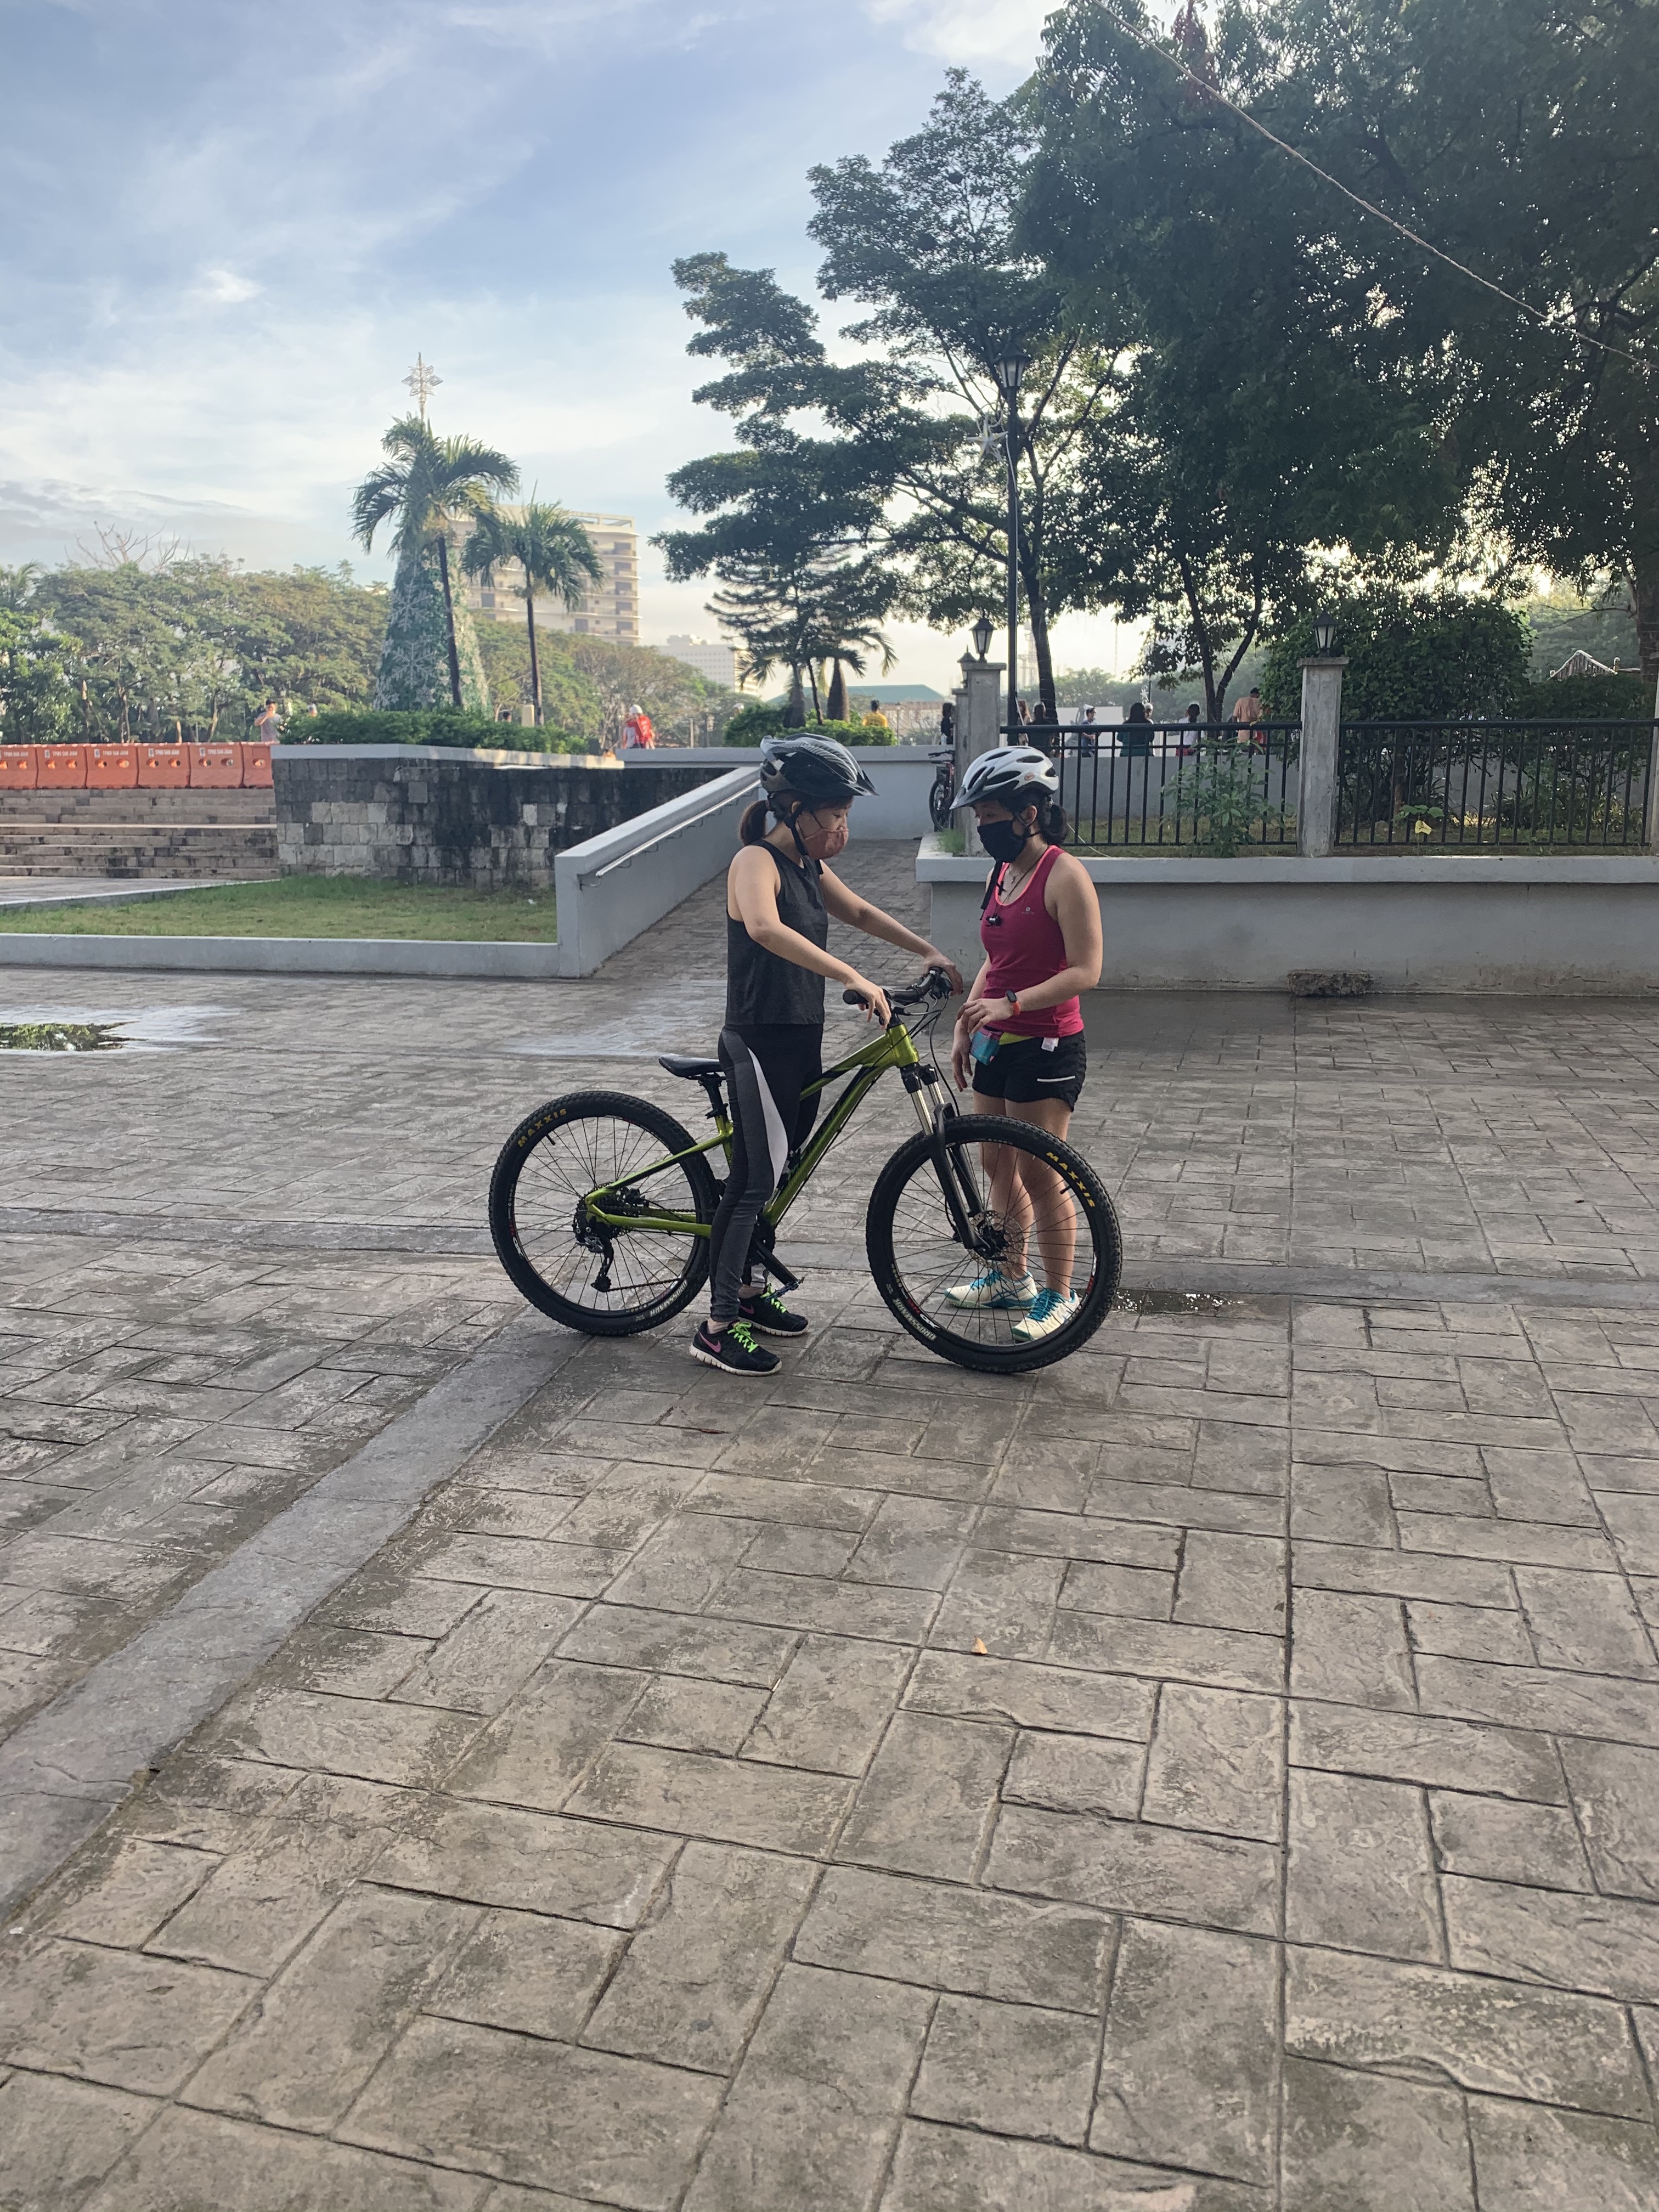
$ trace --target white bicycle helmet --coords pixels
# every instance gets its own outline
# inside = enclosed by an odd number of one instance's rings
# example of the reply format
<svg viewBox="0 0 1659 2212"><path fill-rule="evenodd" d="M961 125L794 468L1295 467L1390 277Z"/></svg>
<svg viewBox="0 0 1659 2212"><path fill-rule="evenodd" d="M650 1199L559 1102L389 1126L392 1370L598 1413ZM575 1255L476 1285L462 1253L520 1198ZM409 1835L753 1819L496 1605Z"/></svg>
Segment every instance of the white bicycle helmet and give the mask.
<svg viewBox="0 0 1659 2212"><path fill-rule="evenodd" d="M953 805L956 811L983 800L1007 804L1016 793L1038 788L1056 797L1060 790L1060 770L1049 756L1031 746L1000 745L978 755L968 769Z"/></svg>

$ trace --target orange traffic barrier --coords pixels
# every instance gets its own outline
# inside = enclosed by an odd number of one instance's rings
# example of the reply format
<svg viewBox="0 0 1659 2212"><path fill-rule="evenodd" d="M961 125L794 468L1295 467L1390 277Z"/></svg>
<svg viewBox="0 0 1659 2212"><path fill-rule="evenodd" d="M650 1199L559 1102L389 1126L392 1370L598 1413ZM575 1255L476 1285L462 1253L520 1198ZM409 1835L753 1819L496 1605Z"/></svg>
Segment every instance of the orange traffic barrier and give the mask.
<svg viewBox="0 0 1659 2212"><path fill-rule="evenodd" d="M269 743L245 742L240 745L243 787L272 787L271 747Z"/></svg>
<svg viewBox="0 0 1659 2212"><path fill-rule="evenodd" d="M32 744L0 744L0 791L33 789L36 787L39 748Z"/></svg>
<svg viewBox="0 0 1659 2212"><path fill-rule="evenodd" d="M142 787L184 787L191 782L189 749L185 744L145 744L137 746L137 784Z"/></svg>
<svg viewBox="0 0 1659 2212"><path fill-rule="evenodd" d="M86 787L102 789L131 788L137 783L137 747L131 744L91 744L86 747Z"/></svg>
<svg viewBox="0 0 1659 2212"><path fill-rule="evenodd" d="M43 744L36 749L38 754L36 783L38 788L84 788L87 780L87 745L78 744Z"/></svg>
<svg viewBox="0 0 1659 2212"><path fill-rule="evenodd" d="M191 787L239 788L242 780L241 748L239 744L192 744L187 747L190 763L189 781Z"/></svg>

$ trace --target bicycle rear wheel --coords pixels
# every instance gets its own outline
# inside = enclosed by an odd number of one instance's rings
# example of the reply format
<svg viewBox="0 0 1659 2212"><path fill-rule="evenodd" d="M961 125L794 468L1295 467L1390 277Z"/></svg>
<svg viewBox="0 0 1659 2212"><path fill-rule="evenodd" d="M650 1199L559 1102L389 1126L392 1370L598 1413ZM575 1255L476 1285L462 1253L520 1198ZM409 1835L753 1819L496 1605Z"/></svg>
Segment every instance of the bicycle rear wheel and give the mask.
<svg viewBox="0 0 1659 2212"><path fill-rule="evenodd" d="M1071 1146L1029 1124L1002 1115L952 1116L935 1133L919 1133L891 1157L875 1183L866 1218L866 1252L878 1291L901 1326L929 1349L965 1368L1015 1374L1042 1367L1073 1352L1100 1327L1115 1296L1121 1264L1120 1230L1109 1196L1091 1165ZM990 1302L995 1292L975 1293L981 1281L1000 1273L1024 1274L1027 1265L1054 1290L1070 1291L1077 1301L1060 1326L1032 1341L1017 1333L1026 1309ZM1006 1147L1018 1172L1008 1203L1000 1210L992 1204L993 1177L980 1152L986 1146ZM1070 1251L1068 1281L1054 1282Z"/></svg>
<svg viewBox="0 0 1659 2212"><path fill-rule="evenodd" d="M653 1328L684 1309L707 1277L709 1243L695 1225L712 1224L719 1193L706 1157L692 1152L696 1141L672 1116L649 1102L622 1094L599 1091L567 1095L537 1109L513 1132L498 1158L490 1184L488 1216L497 1255L514 1285L537 1308L568 1327L595 1336L626 1336ZM609 1216L670 1217L684 1227L610 1228L592 1218L595 1191Z"/></svg>

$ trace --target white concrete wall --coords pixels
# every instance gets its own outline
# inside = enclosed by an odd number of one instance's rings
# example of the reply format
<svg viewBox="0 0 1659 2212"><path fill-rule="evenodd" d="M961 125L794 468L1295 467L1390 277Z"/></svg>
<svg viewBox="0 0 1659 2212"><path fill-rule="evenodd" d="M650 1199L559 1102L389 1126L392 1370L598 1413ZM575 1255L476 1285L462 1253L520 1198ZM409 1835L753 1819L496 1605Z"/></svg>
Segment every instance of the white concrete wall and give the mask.
<svg viewBox="0 0 1659 2212"><path fill-rule="evenodd" d="M1615 995L1659 991L1659 858L1402 857L1305 859L1085 860L1099 896L1105 951L1103 990L1283 988L1293 969L1369 971L1380 991ZM931 888L933 940L971 971L982 957L978 922L987 864L946 855L931 836L919 851L917 878Z"/></svg>
<svg viewBox="0 0 1659 2212"><path fill-rule="evenodd" d="M922 745L854 748L855 757L877 787L874 795L861 797L855 804L852 832L858 840L918 838L931 828L927 796L936 773L931 749ZM647 751L624 751L621 757L624 766L648 767L689 763L716 763L723 767L750 764L751 774L758 770L762 755L758 748L706 747L702 748L661 748Z"/></svg>
<svg viewBox="0 0 1659 2212"><path fill-rule="evenodd" d="M743 808L759 791L755 769L745 765L558 854L554 863L561 974L586 975L726 866L738 842L737 826ZM660 763L659 752L645 757Z"/></svg>

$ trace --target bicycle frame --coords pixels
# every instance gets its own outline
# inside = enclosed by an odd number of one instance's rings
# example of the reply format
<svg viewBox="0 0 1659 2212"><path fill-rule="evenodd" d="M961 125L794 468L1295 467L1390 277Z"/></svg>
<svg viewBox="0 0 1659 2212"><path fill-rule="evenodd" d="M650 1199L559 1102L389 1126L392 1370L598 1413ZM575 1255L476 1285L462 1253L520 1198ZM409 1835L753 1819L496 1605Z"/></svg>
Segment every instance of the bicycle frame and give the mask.
<svg viewBox="0 0 1659 2212"><path fill-rule="evenodd" d="M819 1127L814 1131L763 1212L763 1219L775 1229L860 1107L888 1069L903 1073L923 1131L931 1131L937 1125L938 1109L924 1095L937 1085L932 1068L924 1069L912 1037L903 1024L896 1020L890 1029L835 1065L803 1091L803 1097L816 1096L843 1075L854 1078ZM712 1226L682 1212L607 1212L599 1202L610 1193L633 1188L684 1159L723 1147L729 1168L732 1124L724 1106L716 1117L716 1134L681 1152L661 1157L587 1194L587 1217L594 1225L620 1232L653 1230L708 1238Z"/></svg>

